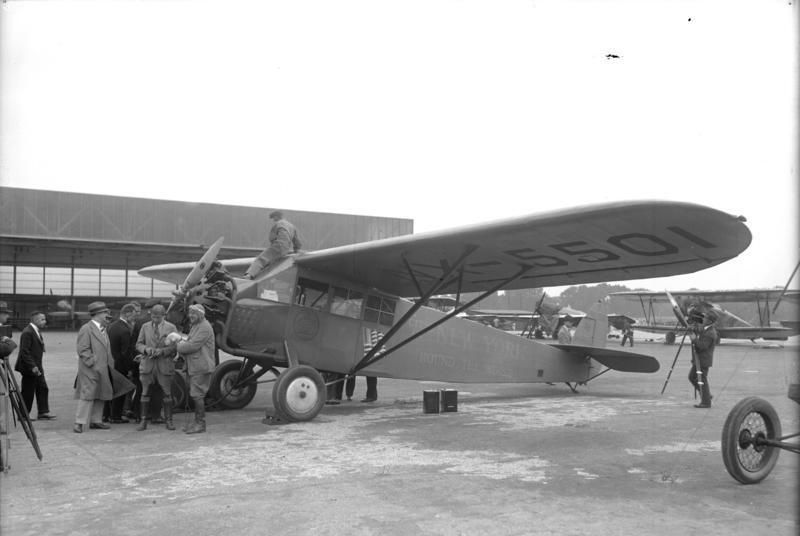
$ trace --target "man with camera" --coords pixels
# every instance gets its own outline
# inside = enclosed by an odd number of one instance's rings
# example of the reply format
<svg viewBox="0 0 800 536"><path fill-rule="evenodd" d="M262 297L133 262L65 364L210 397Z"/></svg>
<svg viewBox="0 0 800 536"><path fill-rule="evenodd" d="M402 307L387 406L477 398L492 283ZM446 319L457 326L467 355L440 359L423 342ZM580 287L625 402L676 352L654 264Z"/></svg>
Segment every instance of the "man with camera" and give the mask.
<svg viewBox="0 0 800 536"><path fill-rule="evenodd" d="M693 357L693 363L688 378L694 387L695 391L699 390L701 394L701 402L693 407L700 408L711 408L711 397L708 376L708 372L713 363L713 355L718 335L713 323L717 320L717 316L712 309L702 313L699 309L691 309L688 316L689 326L689 336L691 340Z"/></svg>

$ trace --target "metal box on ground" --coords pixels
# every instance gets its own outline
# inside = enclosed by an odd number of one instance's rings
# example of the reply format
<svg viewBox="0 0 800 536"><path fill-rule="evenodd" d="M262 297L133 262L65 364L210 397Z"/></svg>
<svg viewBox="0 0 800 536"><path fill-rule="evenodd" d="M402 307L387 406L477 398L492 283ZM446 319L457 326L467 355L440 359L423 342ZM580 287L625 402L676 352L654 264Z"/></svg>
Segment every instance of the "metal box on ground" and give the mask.
<svg viewBox="0 0 800 536"><path fill-rule="evenodd" d="M457 412L457 401L458 391L453 389L442 389L441 392L441 412Z"/></svg>
<svg viewBox="0 0 800 536"><path fill-rule="evenodd" d="M424 413L439 413L440 405L440 392L435 390L423 390L423 405Z"/></svg>

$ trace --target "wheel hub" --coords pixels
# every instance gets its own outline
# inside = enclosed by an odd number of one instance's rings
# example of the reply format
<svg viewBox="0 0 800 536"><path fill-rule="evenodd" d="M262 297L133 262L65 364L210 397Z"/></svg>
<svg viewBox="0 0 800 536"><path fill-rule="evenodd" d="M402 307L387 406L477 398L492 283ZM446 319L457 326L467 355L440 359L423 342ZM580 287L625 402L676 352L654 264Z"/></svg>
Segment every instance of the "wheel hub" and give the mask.
<svg viewBox="0 0 800 536"><path fill-rule="evenodd" d="M286 392L286 398L285 402L288 408L297 413L303 413L311 411L315 406L319 398L320 394L316 384L310 377L298 377L292 381L287 387Z"/></svg>

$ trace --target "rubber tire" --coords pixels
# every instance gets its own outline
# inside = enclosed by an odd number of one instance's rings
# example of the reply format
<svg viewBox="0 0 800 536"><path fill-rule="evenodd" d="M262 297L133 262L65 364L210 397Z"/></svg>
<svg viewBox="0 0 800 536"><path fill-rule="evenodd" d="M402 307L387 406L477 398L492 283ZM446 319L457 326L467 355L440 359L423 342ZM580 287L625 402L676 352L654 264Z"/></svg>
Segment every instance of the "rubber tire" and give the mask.
<svg viewBox="0 0 800 536"><path fill-rule="evenodd" d="M226 384L235 380L242 366L243 361L238 359L231 359L222 362L213 372L211 377L209 395L210 398L217 401L217 407L224 409L241 409L247 406L255 397L258 385L256 382L252 382L236 390L241 393L239 396L230 397L229 389L230 387ZM252 371L252 366L248 366L249 370L244 373L249 375Z"/></svg>
<svg viewBox="0 0 800 536"><path fill-rule="evenodd" d="M673 332L667 332L665 336L665 344L670 345L674 344L676 339L676 334Z"/></svg>
<svg viewBox="0 0 800 536"><path fill-rule="evenodd" d="M755 470L743 466L739 454L742 450L739 443L741 428L747 416L753 413L759 414L764 421L768 439L777 440L781 435L781 425L775 409L766 401L757 397L749 397L742 400L733 407L727 417L723 427L721 442L721 446L723 461L727 470L732 477L743 484L755 484L767 477L776 464L781 448L766 446L761 453L761 458ZM751 446L747 446L748 450L755 449Z"/></svg>
<svg viewBox="0 0 800 536"><path fill-rule="evenodd" d="M273 405L277 416L284 420L292 422L300 422L309 421L316 417L324 406L327 397L325 383L320 373L312 367L304 365L300 365L283 370L273 386L272 397ZM317 397L306 401L307 396Z"/></svg>

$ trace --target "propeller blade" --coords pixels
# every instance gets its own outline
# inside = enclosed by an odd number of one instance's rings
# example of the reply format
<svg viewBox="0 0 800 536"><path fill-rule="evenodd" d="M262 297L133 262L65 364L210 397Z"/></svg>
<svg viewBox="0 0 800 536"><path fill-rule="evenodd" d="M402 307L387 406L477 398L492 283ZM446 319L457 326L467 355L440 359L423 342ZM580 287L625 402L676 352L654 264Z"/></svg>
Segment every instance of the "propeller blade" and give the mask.
<svg viewBox="0 0 800 536"><path fill-rule="evenodd" d="M210 266L216 258L221 248L224 241L224 237L219 237L208 249L197 262L180 287L180 291L184 292L200 282ZM169 312L176 303L176 298L174 295L166 311Z"/></svg>
<svg viewBox="0 0 800 536"><path fill-rule="evenodd" d="M688 327L688 323L684 315L677 302L674 298L669 291L665 291L668 298L672 307L673 312L678 320L682 327L686 328Z"/></svg>

